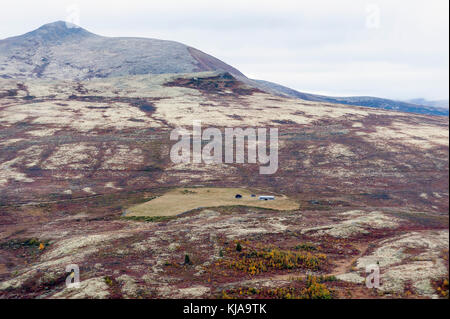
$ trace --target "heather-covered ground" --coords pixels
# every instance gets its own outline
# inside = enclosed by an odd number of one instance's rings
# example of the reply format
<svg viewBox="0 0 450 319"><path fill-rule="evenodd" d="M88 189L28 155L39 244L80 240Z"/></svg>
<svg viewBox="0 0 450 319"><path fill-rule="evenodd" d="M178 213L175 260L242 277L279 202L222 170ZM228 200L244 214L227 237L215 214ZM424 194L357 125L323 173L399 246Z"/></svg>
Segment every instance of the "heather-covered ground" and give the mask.
<svg viewBox="0 0 450 319"><path fill-rule="evenodd" d="M181 75L145 75L92 80L85 82L34 80L20 81L0 79L0 297L5 298L91 298L227 298L361 298L414 298L445 297L448 293L448 117L427 116L282 98L246 86L227 74L201 73ZM275 175L260 175L258 164L173 164L170 160L170 130L179 126L190 129L194 120L201 120L204 127L279 127L279 168ZM283 210L236 206L205 207L187 211L181 215L157 218L134 218L121 215L129 208L183 187L218 187L256 189L262 192L284 195L299 205L297 209ZM65 290L66 265L77 263L81 271L81 289ZM365 287L366 265L377 264L381 272L381 289L369 289Z"/></svg>

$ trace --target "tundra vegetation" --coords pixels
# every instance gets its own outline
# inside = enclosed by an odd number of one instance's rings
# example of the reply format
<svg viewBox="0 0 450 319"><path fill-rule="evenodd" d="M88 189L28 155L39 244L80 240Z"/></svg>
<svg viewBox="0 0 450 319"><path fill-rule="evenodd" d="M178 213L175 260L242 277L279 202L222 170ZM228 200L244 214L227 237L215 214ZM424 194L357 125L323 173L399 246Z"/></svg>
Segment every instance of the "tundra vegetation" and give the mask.
<svg viewBox="0 0 450 319"><path fill-rule="evenodd" d="M273 95L250 86L229 73L204 72L200 73L126 75L88 80L0 79L0 298L363 298L448 298L448 117L412 114L316 101L308 101ZM176 127L192 127L193 120L201 120L204 127L277 127L279 131L279 169L274 175L260 175L257 166L250 163L173 163L170 159L170 131ZM379 290L365 287L365 266L378 263L382 276ZM78 264L81 275L80 289L65 289L66 265ZM276 195L275 201L260 201L251 194Z"/></svg>

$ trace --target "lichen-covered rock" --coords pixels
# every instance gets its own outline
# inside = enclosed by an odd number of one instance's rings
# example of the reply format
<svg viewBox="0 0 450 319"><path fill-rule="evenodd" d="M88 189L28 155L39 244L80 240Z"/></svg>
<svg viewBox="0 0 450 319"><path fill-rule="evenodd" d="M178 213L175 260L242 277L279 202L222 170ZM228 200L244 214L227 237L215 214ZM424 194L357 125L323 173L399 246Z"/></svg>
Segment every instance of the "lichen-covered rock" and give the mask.
<svg viewBox="0 0 450 319"><path fill-rule="evenodd" d="M98 277L89 279L85 280L82 280L79 287L67 288L58 293L54 294L51 298L60 299L84 299L88 298L97 299L105 299L110 295L109 288L105 281L103 277Z"/></svg>
<svg viewBox="0 0 450 319"><path fill-rule="evenodd" d="M371 212L370 213L362 211L350 211L339 215L347 219L340 222L333 224L315 227L307 228L300 230L304 234L310 234L314 236L319 236L328 235L339 238L347 238L355 235L368 234L371 228L374 229L389 229L397 227L399 224L399 220L397 219L377 211Z"/></svg>
<svg viewBox="0 0 450 319"><path fill-rule="evenodd" d="M441 256L441 252L449 247L449 234L448 230L441 230L439 231L432 231L412 232L381 241L373 252L366 256L362 256L357 260L356 267L358 271L365 272L367 267L377 265L380 271L380 285L379 290L386 294L403 294L407 284L411 283L414 290L419 295L432 298L437 297L436 292L432 285L432 281L440 278L448 274L448 270ZM355 272L338 275L338 279L349 282L358 283L364 279Z"/></svg>

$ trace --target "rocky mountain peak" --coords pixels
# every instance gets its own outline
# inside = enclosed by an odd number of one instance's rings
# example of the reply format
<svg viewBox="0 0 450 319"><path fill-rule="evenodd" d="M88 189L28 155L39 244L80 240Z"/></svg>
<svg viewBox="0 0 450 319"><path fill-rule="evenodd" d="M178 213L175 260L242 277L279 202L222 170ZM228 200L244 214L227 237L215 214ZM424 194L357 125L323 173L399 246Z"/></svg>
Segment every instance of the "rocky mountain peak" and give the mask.
<svg viewBox="0 0 450 319"><path fill-rule="evenodd" d="M92 33L72 23L63 21L57 21L52 23L46 24L33 31L30 32L23 35L24 38L31 39L41 42L51 42L65 40L71 38L87 37L92 36L97 36Z"/></svg>

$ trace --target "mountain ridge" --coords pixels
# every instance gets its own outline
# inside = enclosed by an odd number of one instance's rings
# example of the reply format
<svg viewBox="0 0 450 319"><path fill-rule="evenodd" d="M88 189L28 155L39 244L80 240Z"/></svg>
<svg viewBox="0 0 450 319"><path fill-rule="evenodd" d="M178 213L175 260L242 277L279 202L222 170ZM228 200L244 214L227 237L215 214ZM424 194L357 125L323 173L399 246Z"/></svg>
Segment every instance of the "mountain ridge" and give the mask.
<svg viewBox="0 0 450 319"><path fill-rule="evenodd" d="M449 116L448 109L380 98L367 96L343 97L331 97L301 92L272 82L250 79L234 67L208 54L197 49L179 42L148 38L126 37L105 37L90 32L79 26L63 21L57 21L42 26L25 34L0 40L0 78L11 79L19 79L40 78L52 80L82 80L130 75L178 73L190 73L210 71L228 72L237 79L256 88L276 95L312 101L371 107L406 112L434 115Z"/></svg>
<svg viewBox="0 0 450 319"><path fill-rule="evenodd" d="M58 21L44 25L37 29L19 36L8 38L0 41L0 77L20 79L33 78L42 78L56 80L84 80L92 78L142 74L184 73L221 70L239 77L245 77L241 72L221 61L201 51L178 42L158 39L126 37L106 37L97 35L77 26Z"/></svg>
<svg viewBox="0 0 450 319"><path fill-rule="evenodd" d="M277 93L310 101L332 103L378 108L388 110L422 114L445 116L449 116L449 110L441 107L423 105L406 101L401 101L369 96L334 97L301 92L272 82L261 80L255 80L260 85L259 89L273 90L273 93Z"/></svg>

